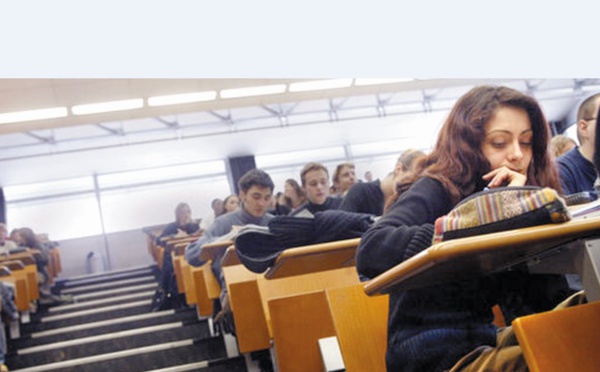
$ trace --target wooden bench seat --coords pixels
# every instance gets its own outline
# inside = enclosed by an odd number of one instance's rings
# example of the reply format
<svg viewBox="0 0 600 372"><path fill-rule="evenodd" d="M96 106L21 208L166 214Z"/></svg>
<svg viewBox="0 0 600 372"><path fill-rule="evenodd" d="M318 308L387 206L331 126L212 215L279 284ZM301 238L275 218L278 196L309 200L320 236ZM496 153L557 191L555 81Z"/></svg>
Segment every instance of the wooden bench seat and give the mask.
<svg viewBox="0 0 600 372"><path fill-rule="evenodd" d="M205 264L199 267L190 266L183 255L185 248L191 243L197 240L200 236L191 236L169 241L167 248L171 253L172 262L179 293L185 294L186 302L189 305L196 305L199 316L210 316L213 312L213 300L218 299L221 289L219 282L211 270L211 259L215 254L219 254L219 250L223 251L232 242L219 242L215 244L208 244L203 247L203 252L206 251L205 256L208 260Z"/></svg>
<svg viewBox="0 0 600 372"><path fill-rule="evenodd" d="M27 284L28 297L29 301L34 301L40 299L39 291L37 267L36 262L36 256L39 256L39 252L33 251L27 251L0 257L0 266L7 262L19 262L24 266L13 272L17 275L21 275L26 278Z"/></svg>
<svg viewBox="0 0 600 372"><path fill-rule="evenodd" d="M338 242L288 249L281 254L272 270L263 275L250 272L242 265L223 266L223 270L236 326L238 345L240 352L250 352L269 348L273 342L280 371L307 370L321 370L322 366L317 339L335 334L325 293L325 289L360 284L354 265L353 256L359 241L355 238L343 243ZM308 305L312 312L306 311Z"/></svg>
<svg viewBox="0 0 600 372"><path fill-rule="evenodd" d="M600 301L536 314L518 318L513 321L512 325L522 350L530 371L535 372L591 371L600 371Z"/></svg>

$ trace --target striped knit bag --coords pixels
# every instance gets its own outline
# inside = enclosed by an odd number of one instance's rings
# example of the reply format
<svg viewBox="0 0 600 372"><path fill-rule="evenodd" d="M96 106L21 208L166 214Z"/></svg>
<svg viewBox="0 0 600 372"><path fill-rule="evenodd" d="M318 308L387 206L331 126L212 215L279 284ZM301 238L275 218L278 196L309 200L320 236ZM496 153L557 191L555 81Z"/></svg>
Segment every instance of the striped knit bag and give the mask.
<svg viewBox="0 0 600 372"><path fill-rule="evenodd" d="M524 186L520 187L503 187L491 189L476 193L466 198L459 203L446 215L438 218L435 222L435 230L432 242L434 243L464 237L544 224L564 222L570 220L571 216L564 201L554 189L531 186Z"/></svg>

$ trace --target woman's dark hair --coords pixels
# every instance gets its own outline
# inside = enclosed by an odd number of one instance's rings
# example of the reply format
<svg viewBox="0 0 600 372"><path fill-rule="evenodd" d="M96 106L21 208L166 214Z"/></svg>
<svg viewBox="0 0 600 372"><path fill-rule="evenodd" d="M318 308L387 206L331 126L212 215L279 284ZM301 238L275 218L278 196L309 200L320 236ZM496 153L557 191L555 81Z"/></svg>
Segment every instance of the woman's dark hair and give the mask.
<svg viewBox="0 0 600 372"><path fill-rule="evenodd" d="M485 136L485 126L494 116L500 108L506 107L523 109L527 113L532 126L532 162L528 168L527 185L547 186L561 191L557 170L550 154L549 144L551 133L540 106L534 98L511 88L494 86L480 86L472 89L460 98L451 110L442 127L433 150L428 156L417 161L412 172L409 172L399 184L405 190L407 184L413 182L420 176L426 176L439 180L449 191L454 204L483 186L482 176L491 170L491 166L480 150Z"/></svg>
<svg viewBox="0 0 600 372"><path fill-rule="evenodd" d="M287 179L286 179L285 183L291 186L298 197L300 201L300 205L306 201L306 195L304 191L300 185L295 179L291 178ZM291 209L292 205L292 201L290 198L286 197L287 204Z"/></svg>
<svg viewBox="0 0 600 372"><path fill-rule="evenodd" d="M233 197L239 198L238 195L234 194L230 194L232 195L228 195L223 201L222 205L223 205L221 213L220 212L219 216L228 213L226 210L227 201Z"/></svg>

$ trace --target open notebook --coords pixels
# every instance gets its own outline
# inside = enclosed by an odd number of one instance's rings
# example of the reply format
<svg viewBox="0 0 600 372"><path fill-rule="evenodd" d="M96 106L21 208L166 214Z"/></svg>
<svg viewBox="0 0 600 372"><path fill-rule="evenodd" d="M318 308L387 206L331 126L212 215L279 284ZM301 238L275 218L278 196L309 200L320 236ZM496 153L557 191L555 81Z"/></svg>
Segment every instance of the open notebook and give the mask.
<svg viewBox="0 0 600 372"><path fill-rule="evenodd" d="M232 241L240 234L245 231L252 230L256 231L257 230L269 232L269 228L266 226L262 226L254 224L248 224L246 225L234 225L229 233L220 237L213 241L214 243L218 242L227 241Z"/></svg>
<svg viewBox="0 0 600 372"><path fill-rule="evenodd" d="M591 202L570 207L569 208L571 215L574 220L590 218L600 216L600 199Z"/></svg>

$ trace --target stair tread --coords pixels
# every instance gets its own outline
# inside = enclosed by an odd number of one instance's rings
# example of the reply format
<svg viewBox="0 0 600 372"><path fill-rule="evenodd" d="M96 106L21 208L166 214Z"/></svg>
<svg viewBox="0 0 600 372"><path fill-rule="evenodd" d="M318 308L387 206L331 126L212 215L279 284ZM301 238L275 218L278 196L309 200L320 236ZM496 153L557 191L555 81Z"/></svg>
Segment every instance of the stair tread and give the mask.
<svg viewBox="0 0 600 372"><path fill-rule="evenodd" d="M21 339L8 340L9 352L6 356L6 363L11 371L57 371L68 372L105 371L146 372L179 366L180 370L214 372L247 371L246 363L243 355L229 359L222 336L211 336L207 319L199 319L195 308L173 300L175 306L183 306L185 309L151 312L152 295L147 297L141 291L149 292L147 283L158 286L155 266L151 271L141 269L108 274L79 277L75 281L59 280L53 291L58 294L66 290L73 293L74 288L81 287L83 296L76 303L82 305L50 308L40 306L37 313L32 316L30 324L21 324ZM108 293L113 289L117 289L115 294ZM106 296L108 301L98 300Z"/></svg>
<svg viewBox="0 0 600 372"><path fill-rule="evenodd" d="M30 338L25 335L19 339L9 341L12 350L18 350L23 348L36 346L66 340L83 337L87 337L126 330L157 325L174 322L181 321L189 323L195 321L207 324L206 320L198 320L195 309L190 308L183 311L171 312L173 311L167 311L145 314L151 318L147 318L136 320L133 318L121 318L118 322L110 323L98 323L93 328L75 329L70 330L66 329L62 332L53 334L35 333Z"/></svg>
<svg viewBox="0 0 600 372"><path fill-rule="evenodd" d="M131 350L153 345L174 342L189 339L201 339L198 344L206 346L205 358L219 356L212 354L214 348L218 346L222 346L222 340L217 337L210 338L208 328L206 324L199 323L197 324L163 330L147 332L140 334L123 337L116 337L106 340L92 342L88 342L84 339L81 343L68 346L55 345L60 347L49 350L30 353L25 353L33 349L20 349L11 361L12 368L23 368L41 364L46 364L60 362L66 360L83 358L97 355L113 353L126 350Z"/></svg>
<svg viewBox="0 0 600 372"><path fill-rule="evenodd" d="M226 354L222 339L216 338L212 338L199 341L193 344L146 352L134 355L115 357L114 353L101 355L100 358L111 358L107 360L94 361L90 358L72 359L67 361L47 364L37 364L37 369L42 370L67 372L98 371L116 371L137 372L148 371L178 365L204 361L214 361L213 365L217 367L227 362ZM21 368L24 372L29 368L17 367L12 360L7 360L7 365L12 372L18 372ZM238 369L245 372L245 364L243 364L243 369ZM224 369L229 372L232 369ZM241 368L242 365L238 362Z"/></svg>

